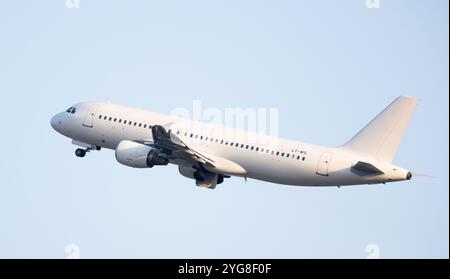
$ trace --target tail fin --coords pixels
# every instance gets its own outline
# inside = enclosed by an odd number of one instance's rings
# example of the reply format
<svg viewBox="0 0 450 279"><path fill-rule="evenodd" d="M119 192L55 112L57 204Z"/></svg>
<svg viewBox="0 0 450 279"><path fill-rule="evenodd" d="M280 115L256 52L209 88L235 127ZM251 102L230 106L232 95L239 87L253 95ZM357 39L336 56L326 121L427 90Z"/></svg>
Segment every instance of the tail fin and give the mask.
<svg viewBox="0 0 450 279"><path fill-rule="evenodd" d="M372 155L377 159L384 162L392 162L403 135L406 128L409 123L418 101L417 97L400 96L396 99L383 111L348 142L342 147L342 148L361 153Z"/></svg>

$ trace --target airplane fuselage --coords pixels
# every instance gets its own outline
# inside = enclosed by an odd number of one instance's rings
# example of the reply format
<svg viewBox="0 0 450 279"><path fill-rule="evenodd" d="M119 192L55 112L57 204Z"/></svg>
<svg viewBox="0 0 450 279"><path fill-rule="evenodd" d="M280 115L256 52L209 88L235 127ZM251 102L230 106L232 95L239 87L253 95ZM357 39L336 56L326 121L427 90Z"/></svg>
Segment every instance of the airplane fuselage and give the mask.
<svg viewBox="0 0 450 279"><path fill-rule="evenodd" d="M287 140L199 122L117 105L108 103L86 102L74 106L75 112L63 112L53 117L51 121L52 127L60 133L72 139L77 143L114 150L123 141L139 141L152 139L152 128L155 124L164 126L191 148L199 152L213 155L234 162L246 171L242 173L223 173L227 175L240 176L280 184L302 186L335 186L383 183L410 179L410 172L388 163L378 161L365 155L351 152L341 148L333 148L308 144L296 141ZM383 174L374 174L362 175L352 168L360 161L369 162L383 170ZM170 163L183 166L190 163L174 159Z"/></svg>

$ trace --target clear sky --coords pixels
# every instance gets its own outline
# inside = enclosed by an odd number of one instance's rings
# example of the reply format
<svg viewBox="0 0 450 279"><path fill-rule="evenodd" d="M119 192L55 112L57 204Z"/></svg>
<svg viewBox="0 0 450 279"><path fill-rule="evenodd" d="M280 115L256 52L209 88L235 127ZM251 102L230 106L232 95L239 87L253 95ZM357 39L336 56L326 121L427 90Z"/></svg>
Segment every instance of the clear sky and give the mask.
<svg viewBox="0 0 450 279"><path fill-rule="evenodd" d="M65 258L67 245L76 244L82 258L357 258L366 258L373 246L382 258L449 258L449 2L445 0L381 0L379 8L367 8L365 0L277 1L143 1L80 0L80 8L67 8L64 0L40 1L2 1L0 11L0 82L2 130L0 170L0 258ZM118 165L111 150L89 153L85 159L76 158L70 140L54 132L48 124L51 116L80 101L104 100L166 113L176 108L191 108L194 100L201 100L204 107L274 107L280 110L279 136L306 142L335 146L345 142L395 98L401 94L421 97L421 101L402 142L394 163L418 173L430 174L433 178L417 177L411 181L384 185L337 188L288 187L252 180L230 179L213 191L197 188L192 181L179 175L175 166L137 170Z"/></svg>

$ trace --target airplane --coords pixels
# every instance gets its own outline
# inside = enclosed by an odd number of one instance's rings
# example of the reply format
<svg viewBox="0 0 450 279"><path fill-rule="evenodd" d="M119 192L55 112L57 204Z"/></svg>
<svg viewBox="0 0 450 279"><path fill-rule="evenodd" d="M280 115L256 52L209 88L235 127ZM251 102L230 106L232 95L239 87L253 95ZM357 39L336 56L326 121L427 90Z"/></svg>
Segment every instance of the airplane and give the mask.
<svg viewBox="0 0 450 279"><path fill-rule="evenodd" d="M385 183L412 179L412 173L392 163L405 130L409 123L418 101L418 97L400 96L345 144L337 147L326 147L265 135L258 135L245 131L162 114L105 102L84 102L74 105L65 111L55 115L50 122L54 130L71 139L72 143L80 147L75 152L76 157L84 157L88 152L104 148L115 150L116 160L123 165L134 168L149 168L171 164L177 165L181 175L194 180L197 186L212 189L232 176L251 179L292 186L341 186Z"/></svg>

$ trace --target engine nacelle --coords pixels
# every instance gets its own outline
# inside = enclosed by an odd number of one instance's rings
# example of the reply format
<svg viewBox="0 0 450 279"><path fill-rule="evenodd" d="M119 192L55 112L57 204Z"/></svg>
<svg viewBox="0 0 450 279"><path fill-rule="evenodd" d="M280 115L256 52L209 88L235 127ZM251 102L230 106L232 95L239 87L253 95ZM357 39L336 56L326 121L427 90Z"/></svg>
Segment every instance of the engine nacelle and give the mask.
<svg viewBox="0 0 450 279"><path fill-rule="evenodd" d="M161 155L159 150L149 146L131 141L125 140L120 142L116 149L115 157L118 162L124 165L135 168L150 168L156 165L167 165L169 162L169 160Z"/></svg>
<svg viewBox="0 0 450 279"><path fill-rule="evenodd" d="M179 173L183 176L187 178L194 179L195 179L194 175L197 170L193 168L183 166L179 166Z"/></svg>

